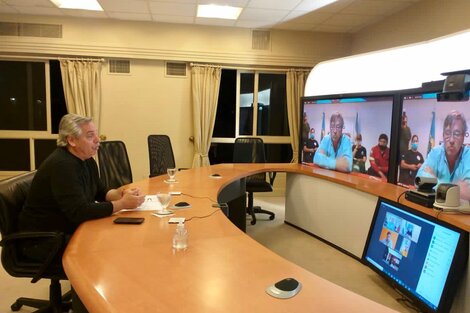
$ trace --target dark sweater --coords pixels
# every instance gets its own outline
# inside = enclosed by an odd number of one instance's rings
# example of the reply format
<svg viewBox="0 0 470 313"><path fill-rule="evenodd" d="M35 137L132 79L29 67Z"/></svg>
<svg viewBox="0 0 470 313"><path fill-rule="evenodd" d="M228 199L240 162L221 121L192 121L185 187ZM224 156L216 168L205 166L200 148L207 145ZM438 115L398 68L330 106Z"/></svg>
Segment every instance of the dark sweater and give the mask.
<svg viewBox="0 0 470 313"><path fill-rule="evenodd" d="M19 229L23 231L60 231L71 235L82 222L111 215L113 210L112 202L104 202L107 190L99 178L97 164L93 158L83 161L72 154L65 148L57 148L43 163L38 170L32 182L31 189L23 209L19 217Z"/></svg>

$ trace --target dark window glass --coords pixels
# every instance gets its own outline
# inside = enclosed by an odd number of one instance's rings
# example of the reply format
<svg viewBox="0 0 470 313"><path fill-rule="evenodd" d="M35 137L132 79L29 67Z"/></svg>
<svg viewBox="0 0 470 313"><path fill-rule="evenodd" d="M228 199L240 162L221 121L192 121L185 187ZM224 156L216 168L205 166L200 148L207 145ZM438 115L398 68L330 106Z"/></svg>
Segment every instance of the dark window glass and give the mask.
<svg viewBox="0 0 470 313"><path fill-rule="evenodd" d="M45 64L42 62L30 62L0 61L0 130L47 130L45 75Z"/></svg>
<svg viewBox="0 0 470 313"><path fill-rule="evenodd" d="M292 159L293 155L291 144L265 144L267 163L290 163Z"/></svg>
<svg viewBox="0 0 470 313"><path fill-rule="evenodd" d="M265 152L267 163L290 163L292 156L292 149L290 144L265 144ZM210 164L229 163L233 163L233 157L234 143L212 143L209 152Z"/></svg>
<svg viewBox="0 0 470 313"><path fill-rule="evenodd" d="M257 127L257 135L282 136L288 136L289 132L287 116L286 81L286 74L259 74L258 89L258 104Z"/></svg>
<svg viewBox="0 0 470 313"><path fill-rule="evenodd" d="M30 158L30 152L29 139L0 139L0 151L3 151L0 154L0 170L5 171L31 171Z"/></svg>
<svg viewBox="0 0 470 313"><path fill-rule="evenodd" d="M52 139L36 139L35 141L34 139L35 160L35 165L38 169L41 164L56 148L57 147L56 140Z"/></svg>
<svg viewBox="0 0 470 313"><path fill-rule="evenodd" d="M51 130L53 134L58 134L58 127L60 120L67 112L64 93L63 90L63 86L60 68L60 62L56 60L50 60L50 84L51 106Z"/></svg>
<svg viewBox="0 0 470 313"><path fill-rule="evenodd" d="M236 86L237 70L222 70L221 80L218 99L216 118L213 134L213 137L231 138L235 137L236 107Z"/></svg>
<svg viewBox="0 0 470 313"><path fill-rule="evenodd" d="M254 73L240 73L240 107L239 130L239 135L252 135L253 127L253 110L254 88Z"/></svg>

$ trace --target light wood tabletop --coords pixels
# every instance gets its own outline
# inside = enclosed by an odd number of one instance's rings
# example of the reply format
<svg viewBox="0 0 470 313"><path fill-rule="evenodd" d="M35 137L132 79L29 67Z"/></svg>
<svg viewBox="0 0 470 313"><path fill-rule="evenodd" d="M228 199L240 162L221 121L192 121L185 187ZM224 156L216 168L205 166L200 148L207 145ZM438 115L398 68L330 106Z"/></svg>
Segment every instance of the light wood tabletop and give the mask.
<svg viewBox="0 0 470 313"><path fill-rule="evenodd" d="M180 201L189 202L192 208L175 210L174 217L185 217L189 236L189 247L183 251L173 251L172 240L176 225L167 223L169 218L152 216L150 211L136 212L125 212L106 218L87 222L81 225L72 237L63 257L64 268L71 283L90 313L115 312L282 312L396 312L390 309L336 285L288 261L256 242L232 224L220 210L212 206L221 190L233 181L257 172L270 171L290 172L321 177L361 190L389 198L398 197L404 189L395 186L340 173L307 167L297 164L223 164L181 171L177 175L178 183L166 184L164 175L131 184L142 189L145 194L154 194L160 191L181 191L182 195L173 197L170 205ZM301 293L290 299L281 300L271 297L264 291L267 287L280 280L289 277L297 279L302 285ZM112 222L118 216L145 217L144 223L139 225L119 225ZM221 178L210 178L213 173L221 174Z"/></svg>

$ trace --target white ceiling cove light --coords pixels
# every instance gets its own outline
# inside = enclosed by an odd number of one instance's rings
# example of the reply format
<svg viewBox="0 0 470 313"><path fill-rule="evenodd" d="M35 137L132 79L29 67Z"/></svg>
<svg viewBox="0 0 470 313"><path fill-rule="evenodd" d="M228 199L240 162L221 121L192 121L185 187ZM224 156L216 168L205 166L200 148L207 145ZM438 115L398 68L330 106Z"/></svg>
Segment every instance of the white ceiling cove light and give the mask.
<svg viewBox="0 0 470 313"><path fill-rule="evenodd" d="M238 18L243 8L227 6L213 5L198 5L197 17L212 18L226 19L230 19L234 20Z"/></svg>
<svg viewBox="0 0 470 313"><path fill-rule="evenodd" d="M58 7L64 9L79 9L86 10L99 11L103 11L103 10L101 6L98 2L97 0L50 0Z"/></svg>

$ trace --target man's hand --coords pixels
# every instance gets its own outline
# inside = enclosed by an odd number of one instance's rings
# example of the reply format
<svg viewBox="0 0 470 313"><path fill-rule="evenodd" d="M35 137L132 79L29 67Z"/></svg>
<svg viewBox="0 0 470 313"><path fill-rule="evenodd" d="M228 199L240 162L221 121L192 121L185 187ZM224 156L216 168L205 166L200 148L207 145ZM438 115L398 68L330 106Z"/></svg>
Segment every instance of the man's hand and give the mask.
<svg viewBox="0 0 470 313"><path fill-rule="evenodd" d="M349 163L347 158L343 157L340 157L336 159L336 170L343 172L349 172Z"/></svg>

